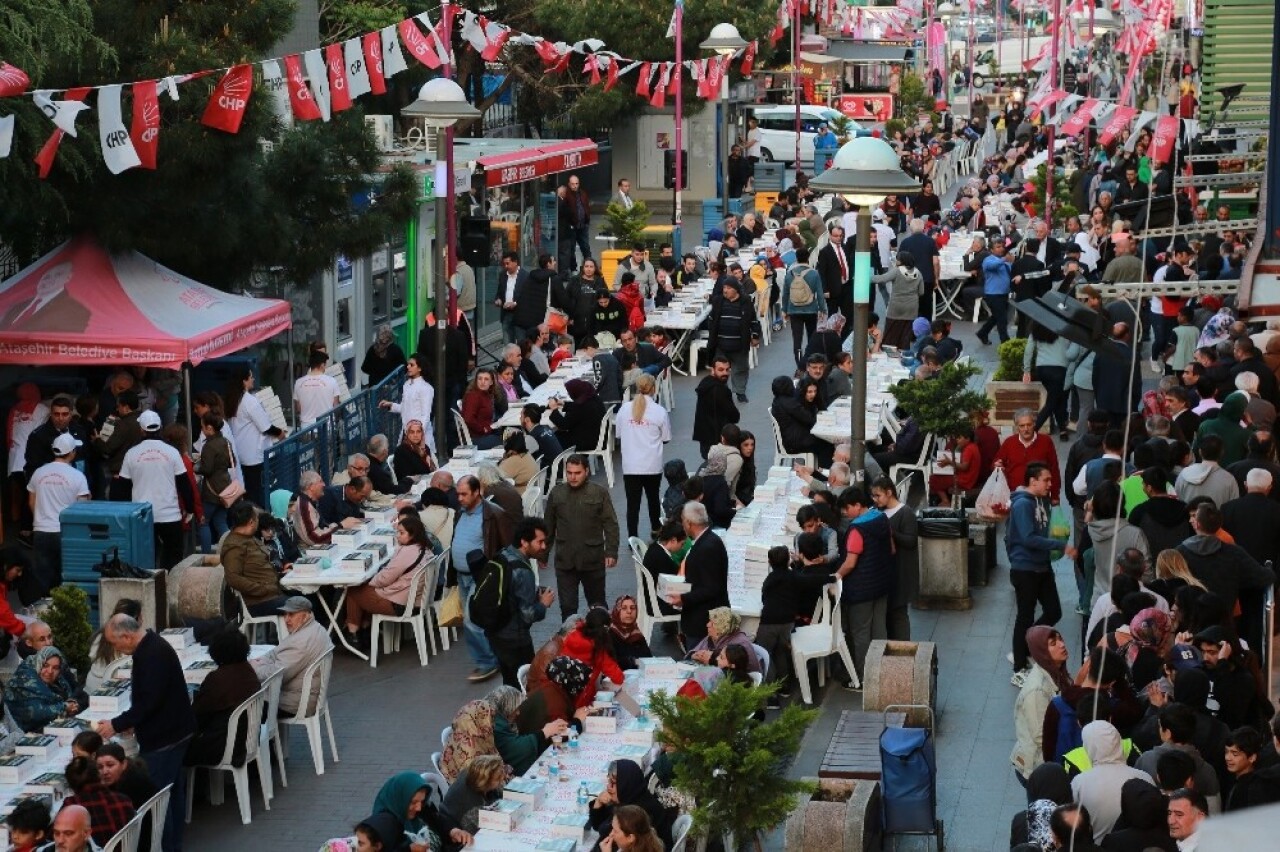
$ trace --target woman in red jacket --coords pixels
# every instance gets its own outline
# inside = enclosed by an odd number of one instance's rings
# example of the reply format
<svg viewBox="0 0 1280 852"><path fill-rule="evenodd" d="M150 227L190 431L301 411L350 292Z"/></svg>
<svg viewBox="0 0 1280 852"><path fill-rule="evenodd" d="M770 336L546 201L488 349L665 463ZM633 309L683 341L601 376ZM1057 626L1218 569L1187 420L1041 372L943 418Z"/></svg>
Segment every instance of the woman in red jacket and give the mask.
<svg viewBox="0 0 1280 852"><path fill-rule="evenodd" d="M481 449L493 448L501 443L501 436L495 433L493 423L506 411L507 402L497 391L495 377L492 371L485 369L478 371L464 394L461 407L463 419L467 426L474 444Z"/></svg>
<svg viewBox="0 0 1280 852"><path fill-rule="evenodd" d="M576 707L590 706L594 701L600 675L607 676L613 683L621 685L626 677L612 655L610 634L611 618L609 611L597 606L589 611L581 624L563 640L562 654L580 661L591 667L591 675L586 686L578 695L575 702Z"/></svg>

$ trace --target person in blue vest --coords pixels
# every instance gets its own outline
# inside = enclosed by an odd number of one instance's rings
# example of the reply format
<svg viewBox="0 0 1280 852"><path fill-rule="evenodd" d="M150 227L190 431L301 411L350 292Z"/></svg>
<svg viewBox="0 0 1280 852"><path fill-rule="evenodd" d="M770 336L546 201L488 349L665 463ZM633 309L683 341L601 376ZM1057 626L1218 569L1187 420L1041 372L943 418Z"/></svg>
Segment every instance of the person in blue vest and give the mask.
<svg viewBox="0 0 1280 852"><path fill-rule="evenodd" d="M886 515L874 506L861 487L851 486L840 495L836 503L843 519L849 523L844 542L845 556L836 573L843 581L840 604L846 639L852 654L857 676L850 672L845 682L845 689L858 690L870 641L887 638L887 616L888 600L895 581L894 548L890 524Z"/></svg>

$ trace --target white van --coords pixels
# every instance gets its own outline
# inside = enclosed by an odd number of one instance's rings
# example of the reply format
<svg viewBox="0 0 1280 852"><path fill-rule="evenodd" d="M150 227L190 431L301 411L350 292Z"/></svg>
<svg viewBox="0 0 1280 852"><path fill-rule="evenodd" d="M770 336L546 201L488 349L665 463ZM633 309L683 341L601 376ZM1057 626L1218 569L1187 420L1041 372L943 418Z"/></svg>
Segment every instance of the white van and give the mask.
<svg viewBox="0 0 1280 852"><path fill-rule="evenodd" d="M768 162L778 161L790 163L795 159L796 143L796 108L790 104L756 109L748 115L758 120L761 137L761 160ZM801 126L800 141L801 170L811 169L814 156L814 141L819 126L825 123L830 127L832 121L841 117L841 113L834 109L820 106L802 105L800 109ZM856 122L851 120L850 131L853 135L866 135L870 133Z"/></svg>

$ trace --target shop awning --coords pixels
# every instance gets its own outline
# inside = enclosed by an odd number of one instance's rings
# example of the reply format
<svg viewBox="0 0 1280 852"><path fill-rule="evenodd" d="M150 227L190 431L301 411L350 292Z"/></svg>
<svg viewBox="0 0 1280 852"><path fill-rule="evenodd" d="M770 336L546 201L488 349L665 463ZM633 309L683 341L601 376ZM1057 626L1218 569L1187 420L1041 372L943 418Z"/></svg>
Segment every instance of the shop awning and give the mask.
<svg viewBox="0 0 1280 852"><path fill-rule="evenodd" d="M522 182L545 176L595 165L598 161L597 143L589 139L565 140L526 140L482 139L478 140L457 140L456 160L471 160L476 168L483 171L486 187L493 188Z"/></svg>
<svg viewBox="0 0 1280 852"><path fill-rule="evenodd" d="M837 38L830 40L826 53L830 56L835 57L847 62L866 63L896 62L901 63L905 61L906 52L911 49L909 45L879 43Z"/></svg>

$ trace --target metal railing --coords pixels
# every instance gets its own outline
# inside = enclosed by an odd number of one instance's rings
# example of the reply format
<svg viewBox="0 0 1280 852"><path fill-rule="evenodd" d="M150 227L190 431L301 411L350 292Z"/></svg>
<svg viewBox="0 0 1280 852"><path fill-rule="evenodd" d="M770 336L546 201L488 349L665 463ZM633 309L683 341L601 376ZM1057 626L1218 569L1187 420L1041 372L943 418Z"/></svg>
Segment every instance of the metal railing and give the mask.
<svg viewBox="0 0 1280 852"><path fill-rule="evenodd" d="M352 395L348 400L323 415L313 424L292 433L284 440L267 449L264 455L263 476L263 495L257 495L262 506L269 506L269 495L278 488L296 493L301 472L314 469L328 483L336 471L344 469L349 454L365 451L369 438L376 434L385 434L393 447L399 435L400 415L380 408L379 403L385 400L398 401L406 374L402 366L377 385Z"/></svg>

